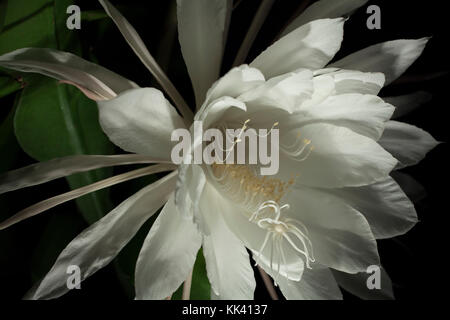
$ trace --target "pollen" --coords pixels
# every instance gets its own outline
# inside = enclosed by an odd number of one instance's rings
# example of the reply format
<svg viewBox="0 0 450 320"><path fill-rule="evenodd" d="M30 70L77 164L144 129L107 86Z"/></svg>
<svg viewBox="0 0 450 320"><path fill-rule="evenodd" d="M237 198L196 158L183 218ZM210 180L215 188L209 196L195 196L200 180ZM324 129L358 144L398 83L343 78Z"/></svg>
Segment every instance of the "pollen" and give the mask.
<svg viewBox="0 0 450 320"><path fill-rule="evenodd" d="M255 169L248 165L228 164L219 164L215 163L211 165L211 172L214 180L219 181L223 188L227 189L228 193L234 195L235 197L244 199L247 203L250 201L256 204L262 202L254 200L269 199L278 202L281 200L295 180L293 177L287 182L274 178L269 178L266 176L258 176Z"/></svg>

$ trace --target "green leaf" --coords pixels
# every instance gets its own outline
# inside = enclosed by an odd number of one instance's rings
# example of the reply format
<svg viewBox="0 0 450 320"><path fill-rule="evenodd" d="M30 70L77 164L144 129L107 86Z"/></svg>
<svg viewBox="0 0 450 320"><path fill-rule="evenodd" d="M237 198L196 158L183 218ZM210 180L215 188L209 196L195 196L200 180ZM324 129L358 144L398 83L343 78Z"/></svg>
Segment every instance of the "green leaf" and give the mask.
<svg viewBox="0 0 450 320"><path fill-rule="evenodd" d="M44 47L57 48L54 33L55 26L54 15L53 0L16 0L7 2L8 6L6 11L5 22L2 32L0 34L0 55L24 47Z"/></svg>
<svg viewBox="0 0 450 320"><path fill-rule="evenodd" d="M210 300L210 292L211 288L210 283L207 276L206 267L206 263L204 258L202 249L200 249L197 255L196 261L194 265L193 273L192 278L192 282L190 296L190 300ZM183 285L181 285L173 295L171 300L180 300L182 295Z"/></svg>
<svg viewBox="0 0 450 320"><path fill-rule="evenodd" d="M0 77L0 98L4 97L21 89L21 85L18 81L11 77L1 76Z"/></svg>
<svg viewBox="0 0 450 320"><path fill-rule="evenodd" d="M191 297L192 300L210 300L210 293L211 287L207 275L206 268L206 264L202 250L200 248L194 267L192 280Z"/></svg>
<svg viewBox="0 0 450 320"><path fill-rule="evenodd" d="M31 1L27 0L11 0L7 2L7 14L5 20L5 26L9 27L13 24L17 24L35 15L39 12L48 7L52 5L53 0L35 0Z"/></svg>
<svg viewBox="0 0 450 320"><path fill-rule="evenodd" d="M66 12L67 7L73 4L73 0L16 0L9 1L5 17L5 25L0 35L0 55L20 48L30 47L53 48L78 54L81 53L77 30L69 30L66 26L66 21L68 16Z"/></svg>
<svg viewBox="0 0 450 320"><path fill-rule="evenodd" d="M2 31L5 23L6 15L6 11L8 3L8 0L0 0L0 32Z"/></svg>
<svg viewBox="0 0 450 320"><path fill-rule="evenodd" d="M91 11L86 10L81 12L81 17L82 21L94 21L109 18L105 11L103 10L89 10Z"/></svg>

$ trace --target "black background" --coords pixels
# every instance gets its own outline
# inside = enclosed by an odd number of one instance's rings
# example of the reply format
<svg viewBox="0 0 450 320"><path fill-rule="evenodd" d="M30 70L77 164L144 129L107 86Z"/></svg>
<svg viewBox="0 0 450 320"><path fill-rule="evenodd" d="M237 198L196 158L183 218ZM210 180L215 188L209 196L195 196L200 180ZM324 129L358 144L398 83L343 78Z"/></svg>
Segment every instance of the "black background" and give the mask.
<svg viewBox="0 0 450 320"><path fill-rule="evenodd" d="M386 1L370 1L346 22L343 46L336 59L378 42L403 38L433 37L422 56L407 72L403 77L381 92L387 96L422 90L430 91L434 96L431 101L401 120L429 131L439 141L448 142L449 123L448 114L450 91L448 87L449 81L450 60L448 45L449 37L447 1L432 0L426 1ZM439 289L445 289L447 284L448 231L447 216L449 212L447 204L448 196L448 146L444 143L431 152L419 165L405 170L424 186L428 196L416 204L420 223L406 235L393 239L379 241L379 251L383 264L392 278L397 299L432 299L443 298ZM50 217L60 211L74 212L74 204L64 204L58 211L54 210L13 227L14 239L9 251L1 253L0 278L0 299L19 299L32 285L30 270L38 241ZM168 70L169 76L189 102L193 104L193 95L188 76L176 41L171 55L157 54L161 44L167 33L166 20L171 1L128 1L113 1L134 26L160 62L169 61ZM137 82L141 86L157 86L148 72L140 63L114 26L110 22L100 39L98 35L99 23L83 22L80 34L83 41L84 56L93 53L102 65ZM62 299L126 299L125 295L115 276L112 266L108 266L83 283L83 290L71 292ZM249 55L249 61L270 44L303 1L277 0ZM224 72L229 69L236 53L260 1L254 0L242 0L233 13L223 68ZM64 181L51 182L46 188L34 188L2 196L14 200L13 209L19 210L27 205L69 189ZM368 30L366 26L367 15L365 10L370 3L380 5L382 16L382 30ZM112 191L117 203L132 193L125 185ZM77 2L82 10L101 9L97 1L81 0ZM263 286L259 283L255 298L268 299ZM34 162L24 154L16 167ZM63 247L70 239L54 239ZM79 220L74 220L79 230L85 227ZM344 294L347 299L356 299L348 294ZM53 259L57 257L43 257L43 259Z"/></svg>

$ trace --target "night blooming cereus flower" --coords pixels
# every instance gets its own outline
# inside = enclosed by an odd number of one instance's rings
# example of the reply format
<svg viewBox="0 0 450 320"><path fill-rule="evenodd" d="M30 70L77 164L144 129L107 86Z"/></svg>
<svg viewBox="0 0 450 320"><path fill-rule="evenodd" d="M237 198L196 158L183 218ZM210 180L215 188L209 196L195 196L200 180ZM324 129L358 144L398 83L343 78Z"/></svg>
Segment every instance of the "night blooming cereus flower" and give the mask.
<svg viewBox="0 0 450 320"><path fill-rule="evenodd" d="M255 282L249 251L257 265L272 277L287 299L338 299L342 297L337 282L350 291L358 291L355 286L365 286L365 279L357 277L370 266L380 264L376 240L397 236L409 230L417 221L414 206L390 175L393 170L419 162L437 143L429 134L413 126L391 120L395 107L378 96L381 89L401 75L421 54L428 39L391 41L373 46L328 65L341 46L345 16L367 2L359 0L332 1L324 0L316 2L290 24L278 40L248 65L242 65L254 37L274 1L263 0L232 69L218 80L232 2L228 0L177 0L179 38L183 56L194 88L198 111L194 114L150 54L134 29L107 0L99 0L136 54L160 83L177 108L173 107L159 90L152 88L139 88L135 83L71 54L50 49L25 48L0 56L0 66L23 72L37 72L76 86L90 98L97 101L101 126L112 142L131 154L111 156L73 156L41 163L7 173L0 177L0 193L46 182L75 173L102 167L135 163L158 163L98 182L39 203L18 213L0 225L2 229L64 202L123 181L163 171L172 171L168 175L138 192L76 237L63 251L48 274L27 296L33 299L56 298L66 293L66 270L69 265L79 265L84 279L109 263L152 215L164 205L144 243L136 265L135 281L136 299L163 299L171 295L190 274L199 248L203 248L213 299L253 299ZM189 163L192 153L186 154L179 166L172 162L172 131L182 128L194 131L193 120L201 121L204 129L250 128L264 130L269 137L273 128L279 129L279 146L272 146L272 152L279 152L279 171L263 177L255 164ZM195 150L202 142L195 139L189 149ZM390 99L401 103L396 106L401 112L405 99Z"/></svg>

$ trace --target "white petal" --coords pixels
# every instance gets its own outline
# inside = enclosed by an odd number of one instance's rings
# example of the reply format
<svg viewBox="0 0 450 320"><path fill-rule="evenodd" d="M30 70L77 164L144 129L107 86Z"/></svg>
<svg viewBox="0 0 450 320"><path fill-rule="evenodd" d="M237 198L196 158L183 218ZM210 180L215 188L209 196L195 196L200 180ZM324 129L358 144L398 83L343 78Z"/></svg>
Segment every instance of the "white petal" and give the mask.
<svg viewBox="0 0 450 320"><path fill-rule="evenodd" d="M126 151L148 155L169 161L173 144L171 137L172 131L179 128L184 128L184 124L182 119L170 103L159 90L152 88L141 88L127 91L116 98L108 101L102 101L98 102L99 112L99 119L103 130L112 142Z"/></svg>
<svg viewBox="0 0 450 320"><path fill-rule="evenodd" d="M222 61L228 16L232 6L232 1L228 0L177 0L177 9L179 40L183 56L194 88L197 105L200 106L205 99L206 92L213 83L218 79Z"/></svg>
<svg viewBox="0 0 450 320"><path fill-rule="evenodd" d="M178 210L183 217L192 219L202 233L208 234L209 232L202 219L202 217L199 213L199 202L206 182L206 178L203 171L199 165L181 164L179 167L179 173L176 185L175 196L175 203Z"/></svg>
<svg viewBox="0 0 450 320"><path fill-rule="evenodd" d="M373 274L364 272L355 274L350 274L337 271L333 269L333 274L335 278L338 283L343 289L356 296L362 299L367 300L390 300L394 299L394 296L391 279L384 269L385 268L380 268L380 289L368 289L367 282L368 278Z"/></svg>
<svg viewBox="0 0 450 320"><path fill-rule="evenodd" d="M280 177L287 181L294 175L298 175L297 184L329 188L367 185L381 180L388 176L398 162L372 139L358 134L346 128L323 123L317 123L304 126L292 132L291 139L280 139L281 148L283 152L280 152ZM301 141L305 138L311 140L311 144L314 148L305 161L297 161L295 157L286 153L284 145L289 145L296 140ZM300 132L301 138L297 137Z"/></svg>
<svg viewBox="0 0 450 320"><path fill-rule="evenodd" d="M331 272L328 268L317 266L311 270L309 269L305 269L301 280L297 282L285 279L285 278L278 280L278 284L282 293L287 300L342 300L342 294Z"/></svg>
<svg viewBox="0 0 450 320"><path fill-rule="evenodd" d="M391 104L396 107L395 111L393 115L393 119L401 117L406 115L422 105L430 101L432 96L429 92L419 91L414 93L400 96L388 97L383 97L383 100Z"/></svg>
<svg viewBox="0 0 450 320"><path fill-rule="evenodd" d="M301 14L293 21L289 24L283 32L282 37L297 28L305 24L314 20L328 18L336 18L346 16L350 14L351 12L364 5L368 0L323 0L315 2L311 5Z"/></svg>
<svg viewBox="0 0 450 320"><path fill-rule="evenodd" d="M78 266L81 271L82 281L100 269L108 264L133 237L145 221L155 213L167 200L175 185L176 171L141 190L123 202L100 220L89 227L73 240L60 254L52 268L29 298L34 299L51 299L56 298L64 294L69 290L66 284L68 267L72 265Z"/></svg>
<svg viewBox="0 0 450 320"><path fill-rule="evenodd" d="M398 40L386 42L371 46L348 56L332 64L331 67L335 67L361 71L366 72L379 72L384 73L386 77L386 86L402 75L415 61L422 53L429 38L423 38L416 40Z"/></svg>
<svg viewBox="0 0 450 320"><path fill-rule="evenodd" d="M209 103L222 97L227 96L235 98L248 91L262 85L265 81L264 75L256 68L252 68L247 65L242 65L232 69L226 74L214 83L208 91L207 95L207 99L204 104L204 106L209 104Z"/></svg>
<svg viewBox="0 0 450 320"><path fill-rule="evenodd" d="M217 121L224 120L225 113L229 112L235 109L241 111L248 111L245 103L237 99L225 96L213 101L208 105L204 105L197 113L194 120L202 121L204 131Z"/></svg>
<svg viewBox="0 0 450 320"><path fill-rule="evenodd" d="M335 81L333 77L327 74L322 75L314 75L313 82L313 92L310 99L302 103L302 104L298 109L313 107L318 105L330 96L336 94L336 90Z"/></svg>
<svg viewBox="0 0 450 320"><path fill-rule="evenodd" d="M79 155L53 159L45 162L41 162L18 169L4 173L0 177L0 194L22 188L40 184L76 173L89 171L94 169L119 165L136 164L157 163L164 162L163 160L134 154L126 154L122 155L103 156L99 155Z"/></svg>
<svg viewBox="0 0 450 320"><path fill-rule="evenodd" d="M314 106L305 107L301 106L299 112L291 118L290 122L293 122L297 128L309 123L328 123L348 128L359 134L366 136L376 141L381 137L386 123L391 117L394 111L394 107L386 103L380 98L374 95L350 94L339 94L341 95L331 96L319 104Z"/></svg>
<svg viewBox="0 0 450 320"><path fill-rule="evenodd" d="M85 60L67 52L63 52L51 49L31 48L22 48L1 56L0 57L0 66L23 72L30 72L39 73L59 80L71 82L106 99L112 98L124 91L134 88L139 88L136 84L100 66Z"/></svg>
<svg viewBox="0 0 450 320"><path fill-rule="evenodd" d="M355 93L377 95L383 87L385 82L385 78L384 74L380 73L373 73L356 71L346 70L342 70L327 74L334 77L336 84L336 94Z"/></svg>
<svg viewBox="0 0 450 320"><path fill-rule="evenodd" d="M301 69L294 72L272 78L263 84L251 90L247 91L238 97L238 99L246 103L249 112L269 110L274 108L278 108L286 111L292 113L299 109L299 108L303 102L311 98L314 90L313 85L313 73L309 70Z"/></svg>
<svg viewBox="0 0 450 320"><path fill-rule="evenodd" d="M313 71L314 76L318 76L325 75L332 73L334 73L339 71L342 69L338 68L326 67L327 68L318 69Z"/></svg>
<svg viewBox="0 0 450 320"><path fill-rule="evenodd" d="M295 187L282 202L290 205L290 209L285 213L289 216L304 224L308 230L309 237L311 241L315 260L322 265L345 272L354 273L366 270L369 265L378 264L379 260L376 241L369 225L363 215L336 196L321 191L303 187Z"/></svg>
<svg viewBox="0 0 450 320"><path fill-rule="evenodd" d="M269 78L287 73L292 72L300 68L313 69L319 69L325 66L334 56L339 49L343 38L343 31L344 19L339 18L337 19L326 19L313 21L293 31L273 44L257 57L250 65L262 71L266 78Z"/></svg>
<svg viewBox="0 0 450 320"><path fill-rule="evenodd" d="M364 236L358 235L352 232L318 227L310 228L310 239L314 246L316 260L332 268L349 273L356 273L364 270L371 265L379 265L380 261L377 252L376 241L374 237L370 239ZM370 227L365 220L360 219L359 222L367 232L367 237L370 233Z"/></svg>
<svg viewBox="0 0 450 320"><path fill-rule="evenodd" d="M400 163L401 167L415 165L425 158L426 154L439 144L430 134L421 129L411 125L395 121L389 121L386 126L384 133L379 142L381 146L393 155Z"/></svg>
<svg viewBox="0 0 450 320"><path fill-rule="evenodd" d="M173 192L168 201L153 225L144 242L137 261L135 276L136 299L146 299L150 300L163 299L173 294L173 293L189 275L193 268L197 253L201 245L202 238L193 222L180 214L175 206Z"/></svg>
<svg viewBox="0 0 450 320"><path fill-rule="evenodd" d="M342 200L354 207L364 215L368 221L374 234L375 238L380 239L389 238L401 235L410 230L418 221L416 212L414 206L396 182L391 177L387 177L386 179L374 184L366 186L354 188L321 189L322 191L336 195L342 198Z"/></svg>
<svg viewBox="0 0 450 320"><path fill-rule="evenodd" d="M215 297L222 300L253 300L254 292L256 285L253 270L250 264L250 259L246 249L243 244L228 228L225 222L213 205L207 212L201 212L211 233L204 237L203 246L203 251L205 258L208 277ZM211 205L215 201L211 198Z"/></svg>
<svg viewBox="0 0 450 320"><path fill-rule="evenodd" d="M365 73L357 71L347 70L341 70L333 68L329 68L327 69L321 69L313 72L314 76L313 81L314 87L314 91L311 99L302 104L301 108L309 108L317 106L330 96L353 93L375 95L377 95L384 85L385 79L384 75L381 73Z"/></svg>

